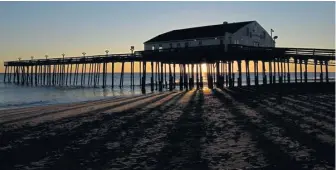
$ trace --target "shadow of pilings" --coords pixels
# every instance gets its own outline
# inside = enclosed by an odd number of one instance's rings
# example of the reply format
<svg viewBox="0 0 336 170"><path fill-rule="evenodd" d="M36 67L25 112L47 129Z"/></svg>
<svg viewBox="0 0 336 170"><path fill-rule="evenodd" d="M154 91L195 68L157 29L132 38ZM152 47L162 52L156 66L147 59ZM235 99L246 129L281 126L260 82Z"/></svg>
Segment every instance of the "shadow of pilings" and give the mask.
<svg viewBox="0 0 336 170"><path fill-rule="evenodd" d="M319 113L323 114L324 113L331 113L331 111L326 111L326 110L321 108L317 108L311 105L309 105L309 106L305 104L302 106L300 102L295 102L289 101L284 103L280 105L283 106L287 109L287 108L291 110L295 111L299 113L302 113L302 115L311 116L312 118L326 122L330 124L334 124L335 122L334 117L332 117L325 115L321 115L317 113ZM267 101L268 101L274 104L276 104L276 100L274 99L266 99L260 102ZM303 115L303 110L297 107L299 107L308 109L311 111L305 111ZM293 104L288 104L288 102L290 102ZM285 100L289 100L284 98L283 98Z"/></svg>
<svg viewBox="0 0 336 170"><path fill-rule="evenodd" d="M323 121L332 124L334 124L334 118L329 117L329 116L317 114L320 113L331 113L331 111L328 111L324 109L320 109L316 108L316 105L312 105L304 104L304 106L301 106L302 102L296 102L291 100L287 97L283 97L281 98L281 102L278 102L278 100L274 98L276 96L273 94L264 94L246 95L246 97L244 92L244 101L248 100L248 102L252 104L250 106L258 107L259 105L263 103L265 104L266 102L269 104L267 104L269 108L273 108L273 106L278 104L280 103L282 104L278 105L285 108L278 108L278 110L284 113L287 113L284 115L291 115L295 116L294 114L288 111L285 109L289 109L293 111L296 111L299 115L295 115L297 116L296 118L306 122L312 126L316 128L320 128L325 129L322 131L326 131L329 135L334 136L334 131L327 129L324 128L323 125L317 125L310 122L305 121L304 119L299 116L300 115L305 116L305 115L310 116L316 120L317 121ZM312 110L304 113L306 114L302 114L303 110L297 107L302 107ZM232 95L237 95L237 93L233 93L225 89L223 90ZM292 103L296 105L294 105L288 104Z"/></svg>
<svg viewBox="0 0 336 170"><path fill-rule="evenodd" d="M235 117L234 122L241 125L242 129L251 134L252 141L256 141L256 147L260 149L265 156L266 160L270 165L262 169L276 169L280 170L287 169L304 169L305 165L302 165L302 162L299 162L294 159L284 151L283 147L277 144L272 140L268 138L264 135L268 130L268 128L264 126L264 121L257 124L253 122L243 113L236 107L238 107L233 101L222 94L217 90L219 89L214 89L214 96L216 97L228 107L226 107Z"/></svg>
<svg viewBox="0 0 336 170"><path fill-rule="evenodd" d="M245 92L264 93L272 93L276 92L283 95L288 94L307 94L323 93L327 92L330 93L335 94L335 83L305 83L299 84L292 83L288 84L274 84L270 85L252 86L246 86L229 88L236 92L238 88L240 91L245 90Z"/></svg>
<svg viewBox="0 0 336 170"><path fill-rule="evenodd" d="M312 135L305 132L300 131L301 129L296 124L296 123L290 120L285 120L283 119L283 115L278 115L264 109L257 109L259 108L253 109L253 110L263 115L265 119L271 121L275 125L282 128L284 130L283 134L288 136L289 137L314 150L313 153L316 158L319 162L317 163L322 163L327 164L330 166L334 166L335 164L334 159L335 161L334 149L335 151L335 146L331 146L330 144L320 141L317 137ZM256 108L256 105L248 101L252 99L246 100L242 100L242 98L236 100L239 101L252 108ZM236 98L235 96L232 97Z"/></svg>
<svg viewBox="0 0 336 170"><path fill-rule="evenodd" d="M84 118L91 115L92 114L98 112L98 111L106 109L106 110L121 106L139 100L149 98L155 96L157 96L157 94L155 95L148 95L140 97L135 97L134 99L130 100L125 99L126 101L121 103L94 110L89 111L85 113L79 115L68 117L63 118L56 121L51 121L40 123L37 125L31 125L27 124L19 127L13 127L15 128L4 126L6 125L0 125L0 130L1 134L0 139L0 146L5 146L10 144L13 145L12 142L23 137L24 136L34 131L45 131L46 127L50 127L54 126L58 124L66 124L66 123L79 121ZM56 111L51 114L57 114L55 113L59 111Z"/></svg>
<svg viewBox="0 0 336 170"><path fill-rule="evenodd" d="M334 124L334 109L335 105L331 108L327 109L323 108L317 108L320 106L315 104L317 103L313 103L313 100L303 100L298 97L299 98L291 98L290 95L287 95L279 97L277 94L271 93L267 93L263 92L259 93L251 93L249 94L245 93L244 89L239 89L240 92L235 92L231 90L226 89L222 89L225 91L231 94L231 95L235 95L237 99L238 98L241 97L246 99L249 98L255 101L255 103L262 102L265 100L271 100L286 107L290 108L299 112L303 112L298 108L294 106L304 107L313 111L308 113L310 114L309 115L318 120L323 120L329 123ZM327 115L321 115L317 113L331 113ZM292 103L296 105L289 105L291 104L288 103ZM328 116L331 115L332 117Z"/></svg>
<svg viewBox="0 0 336 170"><path fill-rule="evenodd" d="M334 137L335 131L324 127L324 126L316 124L313 122L307 121L302 117L306 116L299 113L301 112L295 111L300 114L298 114L288 111L283 108L278 108L274 109L274 105L276 105L276 103L270 104L272 103L271 101L267 103L265 102L258 102L258 104L257 105L262 108L267 109L274 110L274 112L280 112L281 114L281 115L274 113L275 114L278 116L281 116L282 119L287 119L287 121L291 121L292 123L296 125L297 123L295 122L301 122L308 125L312 128L314 129L318 129L320 132L321 133L323 132L330 136ZM297 128L300 128L299 124L298 126L297 124ZM315 120L318 121L318 120L319 119ZM259 109L258 107L257 109ZM310 135L312 135L311 133Z"/></svg>
<svg viewBox="0 0 336 170"><path fill-rule="evenodd" d="M314 96L305 95L299 94L300 95L296 95L295 98L298 98L302 100L302 101L306 101L312 103L310 104L317 105L315 104L319 105L329 108L333 108L335 105L335 99L334 101L335 94L328 96L324 97ZM334 98L332 99L329 98Z"/></svg>
<svg viewBox="0 0 336 170"><path fill-rule="evenodd" d="M53 111L45 113L34 115L20 118L7 121L1 123L0 125L3 125L20 121L24 120L28 120L43 116L45 116L59 113L59 112L71 110L80 108L84 108L88 106L80 106L82 107L66 109L59 111L60 110L54 111ZM122 103L110 106L108 107L113 108L118 107L124 105L126 103L128 103L143 99L150 97L152 96L143 96L141 97L137 97L129 101L122 102ZM102 109L97 109L93 111L90 112L92 112L97 111L95 112L100 112L101 110L105 110L105 108L100 108Z"/></svg>
<svg viewBox="0 0 336 170"><path fill-rule="evenodd" d="M35 138L27 139L14 143L9 143L11 146L11 148L0 152L0 162L4 162L0 166L0 168L8 169L12 169L15 164L28 164L33 161L39 160L49 155L53 155L63 149L73 141L81 138L85 137L85 133L91 129L99 128L101 126L102 120L96 119L98 120L87 121L81 122L81 118L86 119L82 116L78 117L67 118L67 121L71 120L79 122L79 126L75 127L69 131L69 130L65 128L56 130L56 134L48 133L52 127L50 124L57 124L57 122L50 123L43 123L44 127L42 125L38 125L40 128L28 132L33 133L40 133L37 131L41 130L44 134L40 134ZM140 105L135 108L122 112L117 112L103 117L104 121L109 121L117 119L121 116L125 116L132 114L132 112L136 112L139 108L146 106L149 103L145 103ZM155 96L149 96L153 98L148 102L153 102L164 98L170 95L172 93L166 93L166 94ZM107 110L111 109L111 107L108 107L88 112L87 111L87 116L93 113L98 113ZM130 103L129 102L122 104L126 105ZM11 136L9 133L5 135Z"/></svg>
<svg viewBox="0 0 336 170"><path fill-rule="evenodd" d="M53 166L54 169L62 169L70 167L77 169L90 168L96 169L107 168L117 168L115 167L107 167L107 163L112 161L114 162L119 158L125 157L129 157L135 144L142 138L144 133L146 129L154 126L157 121L156 119L163 114L174 107L179 100L186 94L183 92L171 98L172 101L163 105L157 106L142 112L140 111L137 113L131 113L135 110L129 112L135 116L128 118L118 125L110 123L106 117L100 124L106 124L106 126L110 126L106 134L101 138L97 140L92 140L88 143L84 145L73 145L72 148L79 148L73 150L65 151L64 154ZM105 148L107 143L113 143L115 142L120 144L117 148L109 149ZM73 157L74 156L79 159L69 161L69 158ZM92 157L92 153L99 153L99 154Z"/></svg>
<svg viewBox="0 0 336 170"><path fill-rule="evenodd" d="M27 110L27 108L20 108L16 109L2 110L0 114L0 119L4 118L7 116L12 116L21 114L25 113L24 114L33 112L37 112L42 110L46 110L46 109L51 106L32 106L31 109ZM92 101L87 101L75 103L71 103L72 107L71 106L72 110L74 108L86 107L88 104L103 103L111 102L112 99L114 103L115 102L121 101L126 99L128 98L122 97L115 97L117 98L109 99L103 99ZM68 110L67 108L69 107L68 104L57 104L54 106L58 106L62 109L57 110L58 111L64 111L63 109ZM133 98L138 98L145 97L142 95L138 95L140 96L136 96ZM147 96L149 96L148 94Z"/></svg>
<svg viewBox="0 0 336 170"><path fill-rule="evenodd" d="M197 101L193 95L190 102L181 115L178 120L171 129L167 136L167 143L158 155L156 159L158 163L155 169L200 169L204 170L208 169L208 165L207 161L201 158L201 137L205 137L205 126L202 117L203 111L202 106L204 103L204 96L202 90L198 90Z"/></svg>

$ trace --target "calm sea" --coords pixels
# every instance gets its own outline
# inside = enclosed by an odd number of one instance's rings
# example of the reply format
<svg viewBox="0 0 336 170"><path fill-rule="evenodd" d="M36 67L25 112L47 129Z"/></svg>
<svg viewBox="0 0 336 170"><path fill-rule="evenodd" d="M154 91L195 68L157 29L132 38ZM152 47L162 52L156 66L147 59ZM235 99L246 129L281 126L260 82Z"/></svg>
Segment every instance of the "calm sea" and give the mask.
<svg viewBox="0 0 336 170"><path fill-rule="evenodd" d="M112 78L110 73L107 77L107 88L103 88L99 87L95 88L91 87L86 87L82 88L78 87L62 87L32 86L24 86L11 84L3 82L4 74L0 73L0 110L11 108L25 107L32 106L55 104L85 101L117 97L124 96L137 95L141 94L139 74L135 74L135 85L137 85L134 89L130 88L130 74L125 73L124 78L124 88L120 89L118 85L120 80L120 74L115 73L114 80L114 89L111 88L112 82ZM308 78L312 80L314 77L314 73L308 73ZM254 73L251 73L251 84L254 84ZM150 74L147 74L147 80L146 84L150 83ZM329 75L330 79L335 77L335 73L330 73ZM148 85L146 88L147 93L151 93L150 90L150 86ZM243 84L246 84L245 78L245 74L243 72ZM262 83L262 76L263 75L259 74L259 82ZM206 83L206 73L204 73L203 78ZM294 73L291 73L292 82L294 79ZM179 74L177 72L176 80L177 82L179 78ZM100 78L100 84L102 84L102 78ZM237 74L234 76L237 77Z"/></svg>

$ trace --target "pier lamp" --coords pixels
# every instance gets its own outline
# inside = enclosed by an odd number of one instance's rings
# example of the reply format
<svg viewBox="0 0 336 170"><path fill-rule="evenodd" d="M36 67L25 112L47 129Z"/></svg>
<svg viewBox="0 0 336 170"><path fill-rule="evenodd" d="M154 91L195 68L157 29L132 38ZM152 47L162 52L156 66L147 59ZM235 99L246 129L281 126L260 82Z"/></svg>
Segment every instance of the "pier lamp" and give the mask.
<svg viewBox="0 0 336 170"><path fill-rule="evenodd" d="M21 57L19 57L18 59L20 62L21 58Z"/></svg>
<svg viewBox="0 0 336 170"><path fill-rule="evenodd" d="M274 42L274 47L275 45L275 40L278 39L278 36L274 36L273 38Z"/></svg>
<svg viewBox="0 0 336 170"><path fill-rule="evenodd" d="M46 61L48 59L48 55L45 55Z"/></svg>
<svg viewBox="0 0 336 170"><path fill-rule="evenodd" d="M63 52L62 57L63 55L63 61L64 59L65 54Z"/></svg>
<svg viewBox="0 0 336 170"><path fill-rule="evenodd" d="M85 52L84 52L82 52L84 59L86 54Z"/></svg>
<svg viewBox="0 0 336 170"><path fill-rule="evenodd" d="M31 60L35 59L34 58L34 56L31 56Z"/></svg>
<svg viewBox="0 0 336 170"><path fill-rule="evenodd" d="M108 56L109 50L105 50L106 56Z"/></svg>
<svg viewBox="0 0 336 170"><path fill-rule="evenodd" d="M134 46L131 46L131 50L130 48L131 52L132 55L134 51Z"/></svg>

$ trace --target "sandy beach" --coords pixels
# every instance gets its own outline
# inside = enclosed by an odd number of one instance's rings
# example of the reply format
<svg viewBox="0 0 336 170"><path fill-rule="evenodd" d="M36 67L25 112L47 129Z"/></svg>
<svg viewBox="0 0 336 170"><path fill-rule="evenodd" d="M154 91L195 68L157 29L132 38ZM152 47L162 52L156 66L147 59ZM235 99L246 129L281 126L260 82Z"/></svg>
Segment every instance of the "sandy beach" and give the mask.
<svg viewBox="0 0 336 170"><path fill-rule="evenodd" d="M104 100L5 110L0 111L0 169L53 169L57 170L98 169L271 169L333 169L335 158L334 152L335 148L335 83L325 84L315 84L311 83L299 85L290 84L254 87L245 87L226 89L211 89L166 92Z"/></svg>

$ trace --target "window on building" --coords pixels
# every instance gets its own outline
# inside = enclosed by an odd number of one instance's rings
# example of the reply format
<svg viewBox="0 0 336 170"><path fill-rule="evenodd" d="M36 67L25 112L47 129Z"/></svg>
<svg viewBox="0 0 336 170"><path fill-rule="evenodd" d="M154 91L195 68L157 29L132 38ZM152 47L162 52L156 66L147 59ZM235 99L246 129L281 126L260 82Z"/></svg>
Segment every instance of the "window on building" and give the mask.
<svg viewBox="0 0 336 170"><path fill-rule="evenodd" d="M198 44L201 45L202 45L202 41L200 40Z"/></svg>
<svg viewBox="0 0 336 170"><path fill-rule="evenodd" d="M155 50L155 46L152 46L152 50Z"/></svg>
<svg viewBox="0 0 336 170"><path fill-rule="evenodd" d="M266 35L266 31L263 31L263 39L265 39Z"/></svg>
<svg viewBox="0 0 336 170"><path fill-rule="evenodd" d="M185 42L185 48L188 48L189 44L189 42Z"/></svg>

